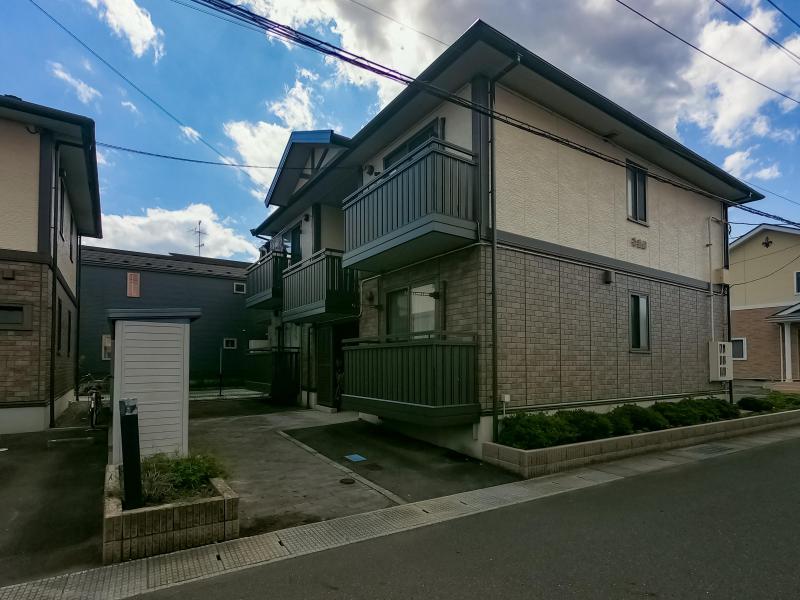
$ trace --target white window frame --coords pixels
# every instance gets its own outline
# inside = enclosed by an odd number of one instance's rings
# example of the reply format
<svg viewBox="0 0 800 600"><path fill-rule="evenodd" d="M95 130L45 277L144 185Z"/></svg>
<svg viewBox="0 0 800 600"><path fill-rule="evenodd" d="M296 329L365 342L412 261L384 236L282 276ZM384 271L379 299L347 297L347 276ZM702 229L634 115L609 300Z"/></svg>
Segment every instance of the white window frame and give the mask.
<svg viewBox="0 0 800 600"><path fill-rule="evenodd" d="M112 360L113 346L112 338L110 334L103 334L101 337L101 360L106 361Z"/></svg>
<svg viewBox="0 0 800 600"><path fill-rule="evenodd" d="M238 338L223 338L223 350L234 350L238 349ZM230 341L233 345L228 345Z"/></svg>
<svg viewBox="0 0 800 600"><path fill-rule="evenodd" d="M246 294L247 290L246 283L244 282L233 282L233 293L236 294ZM238 288L236 287L239 286Z"/></svg>
<svg viewBox="0 0 800 600"><path fill-rule="evenodd" d="M732 360L737 361L747 360L747 337L731 337L732 347ZM733 356L733 342L740 341L742 342L742 357L740 358Z"/></svg>

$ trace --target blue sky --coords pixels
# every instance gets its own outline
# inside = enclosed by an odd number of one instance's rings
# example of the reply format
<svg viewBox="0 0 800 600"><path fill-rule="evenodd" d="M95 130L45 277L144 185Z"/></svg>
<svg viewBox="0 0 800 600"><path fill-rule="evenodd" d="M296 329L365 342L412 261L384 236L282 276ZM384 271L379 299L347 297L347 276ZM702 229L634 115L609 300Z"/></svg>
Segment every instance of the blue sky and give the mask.
<svg viewBox="0 0 800 600"><path fill-rule="evenodd" d="M399 89L329 62L308 50L293 48L167 0L36 0L40 5L191 128L185 131L51 22L27 0L5 0L0 25L0 92L94 117L99 141L156 152L212 160L220 158L197 138L197 134L230 161L276 165L290 129L331 128L351 136ZM553 63L633 111L733 173L800 202L798 137L800 109L696 54L610 0L507 2L501 12L488 0L431 3L420 0L362 0L364 4L444 41L452 41L477 18L482 18ZM206 236L204 254L249 259L255 247L247 231L266 216L262 200L272 172L185 164L101 149L100 179L107 245L163 252L192 252L192 223L202 218ZM275 19L306 30L411 74L419 73L444 46L350 0L249 0L247 6ZM632 5L734 66L796 97L800 97L800 61L786 56L711 0L630 0ZM800 55L800 30L762 1L750 0L730 4ZM800 221L800 206L773 197L756 207ZM775 0L787 12L800 21L800 0ZM756 223L757 217L737 212L731 219ZM734 235L746 230L747 226L734 227Z"/></svg>

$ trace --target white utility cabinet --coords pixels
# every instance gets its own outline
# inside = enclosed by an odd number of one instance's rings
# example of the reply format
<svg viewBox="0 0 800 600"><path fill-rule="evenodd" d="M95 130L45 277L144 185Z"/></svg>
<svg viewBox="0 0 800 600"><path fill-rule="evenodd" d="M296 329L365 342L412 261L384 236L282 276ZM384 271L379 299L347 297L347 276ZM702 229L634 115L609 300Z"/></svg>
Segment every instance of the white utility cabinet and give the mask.
<svg viewBox="0 0 800 600"><path fill-rule="evenodd" d="M733 377L732 343L727 341L711 341L709 344L709 362L710 372L709 377L711 382L726 381L731 381Z"/></svg>
<svg viewBox="0 0 800 600"><path fill-rule="evenodd" d="M137 399L140 449L142 458L158 453L186 455L188 450L190 323L201 316L201 309L119 309L107 311L112 326L113 348L113 393L112 397L113 427L112 463L120 464L122 460L119 401L124 398Z"/></svg>

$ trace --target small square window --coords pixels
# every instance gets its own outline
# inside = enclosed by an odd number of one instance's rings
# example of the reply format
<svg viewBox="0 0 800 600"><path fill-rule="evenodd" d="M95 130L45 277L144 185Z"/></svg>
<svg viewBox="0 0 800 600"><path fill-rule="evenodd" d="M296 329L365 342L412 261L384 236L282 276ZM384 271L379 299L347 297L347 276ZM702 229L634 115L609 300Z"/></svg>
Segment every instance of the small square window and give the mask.
<svg viewBox="0 0 800 600"><path fill-rule="evenodd" d="M747 360L747 342L746 338L731 338L732 348L732 356L733 360Z"/></svg>
<svg viewBox="0 0 800 600"><path fill-rule="evenodd" d="M234 282L233 287L233 292L236 294L245 294L246 292L246 283L242 282Z"/></svg>
<svg viewBox="0 0 800 600"><path fill-rule="evenodd" d="M31 309L30 305L5 304L0 306L0 330L28 330L32 329Z"/></svg>
<svg viewBox="0 0 800 600"><path fill-rule="evenodd" d="M110 361L112 357L112 338L110 334L104 334L101 338L101 359L104 361Z"/></svg>
<svg viewBox="0 0 800 600"><path fill-rule="evenodd" d="M227 350L234 350L238 348L238 342L237 338L224 338L223 343L223 348Z"/></svg>
<svg viewBox="0 0 800 600"><path fill-rule="evenodd" d="M136 272L127 272L127 297L138 298L140 297L140 273Z"/></svg>
<svg viewBox="0 0 800 600"><path fill-rule="evenodd" d="M627 189L628 217L632 220L641 223L647 223L647 171L629 162L627 168Z"/></svg>

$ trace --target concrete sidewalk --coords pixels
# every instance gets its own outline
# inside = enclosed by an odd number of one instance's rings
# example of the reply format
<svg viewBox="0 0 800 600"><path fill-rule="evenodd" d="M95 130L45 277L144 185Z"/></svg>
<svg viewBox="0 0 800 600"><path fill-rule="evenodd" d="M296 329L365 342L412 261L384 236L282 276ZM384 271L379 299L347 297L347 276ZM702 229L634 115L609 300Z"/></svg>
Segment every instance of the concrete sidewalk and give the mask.
<svg viewBox="0 0 800 600"><path fill-rule="evenodd" d="M71 428L24 434L0 435L0 477L0 582L6 584L51 574L101 565L102 505L107 431Z"/></svg>
<svg viewBox="0 0 800 600"><path fill-rule="evenodd" d="M126 598L286 559L373 539L578 490L621 481L641 475L723 457L757 447L800 438L800 426L706 444L631 458L553 476L513 483L379 510L179 552L0 589L0 600L31 600L35 598L94 598L106 600ZM636 498L627 498L628 503L636 503ZM186 596L179 591L173 597ZM396 561L401 552L391 558ZM263 589L256 595L263 596Z"/></svg>

